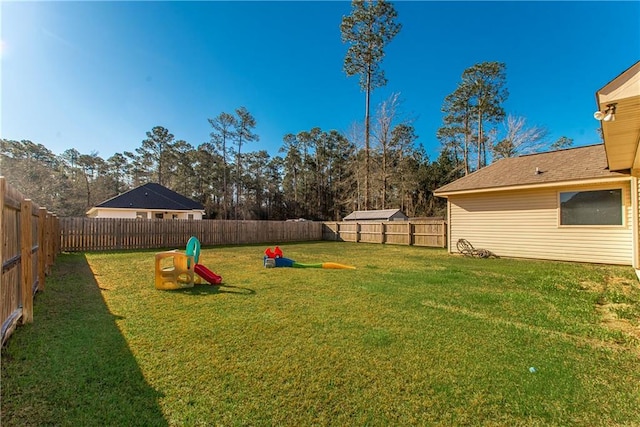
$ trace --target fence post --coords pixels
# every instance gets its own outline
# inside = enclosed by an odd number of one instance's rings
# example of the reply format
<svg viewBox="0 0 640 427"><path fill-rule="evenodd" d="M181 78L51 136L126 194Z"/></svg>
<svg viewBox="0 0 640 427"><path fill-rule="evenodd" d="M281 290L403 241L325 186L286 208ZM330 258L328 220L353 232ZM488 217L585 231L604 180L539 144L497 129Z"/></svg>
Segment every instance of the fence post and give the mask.
<svg viewBox="0 0 640 427"><path fill-rule="evenodd" d="M386 239L385 240L386 235L385 224L386 223L382 222L379 224L381 225L380 232L380 243L383 244L385 243Z"/></svg>
<svg viewBox="0 0 640 427"><path fill-rule="evenodd" d="M6 188L6 181L4 177L0 175L0 234L4 235L5 231L5 214L4 210L5 206ZM2 240L0 243L0 284L4 284L5 282L3 278L4 274L4 248L5 244ZM4 321L4 319L0 319L0 321Z"/></svg>
<svg viewBox="0 0 640 427"><path fill-rule="evenodd" d="M356 221L356 234L355 239L356 243L359 242L360 242L360 223Z"/></svg>
<svg viewBox="0 0 640 427"><path fill-rule="evenodd" d="M448 246L447 243L447 231L448 227L447 226L447 222L443 222L440 226L441 226L442 232L442 248L446 248Z"/></svg>
<svg viewBox="0 0 640 427"><path fill-rule="evenodd" d="M33 234L32 233L32 203L30 199L22 199L20 209L20 220L21 224L20 228L21 240L21 273L22 277L21 290L22 305L23 311L22 324L33 322L33 293L32 288L33 280L32 257Z"/></svg>
<svg viewBox="0 0 640 427"><path fill-rule="evenodd" d="M48 212L46 214L46 221L47 225L44 239L43 243L45 250L44 254L45 262L45 274L49 274L51 271L51 267L53 263L54 242L55 236L53 227L54 225L53 220L52 213Z"/></svg>
<svg viewBox="0 0 640 427"><path fill-rule="evenodd" d="M38 277L38 291L43 291L45 286L46 257L47 245L46 233L47 221L47 208L39 208L38 225L38 253L37 257L38 263L37 269Z"/></svg>
<svg viewBox="0 0 640 427"><path fill-rule="evenodd" d="M51 266L53 266L55 260L60 252L60 220L57 214L51 213L52 218L51 237L50 242L51 240L51 248L52 252L51 257Z"/></svg>

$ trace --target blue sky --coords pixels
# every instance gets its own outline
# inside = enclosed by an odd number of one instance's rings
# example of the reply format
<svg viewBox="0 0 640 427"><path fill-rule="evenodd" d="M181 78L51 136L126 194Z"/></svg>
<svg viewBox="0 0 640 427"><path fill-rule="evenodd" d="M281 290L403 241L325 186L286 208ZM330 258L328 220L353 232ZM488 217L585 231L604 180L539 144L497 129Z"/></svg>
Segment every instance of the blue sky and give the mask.
<svg viewBox="0 0 640 427"><path fill-rule="evenodd" d="M39 142L58 154L71 147L85 154L95 151L105 159L115 153L138 149L147 131L158 124L195 147L208 140L211 129L207 119L244 105L255 117L260 141L247 145L246 151L264 149L276 156L284 134L317 128L347 132L353 123L364 120L364 95L359 89L357 77L347 77L341 68L347 46L341 43L339 26L343 16L350 13L351 3L340 1L318 2L216 2L61 2L1 2L1 138ZM464 69L482 61L501 61L507 64L507 85L510 95L504 106L508 114L525 117L528 124L548 128L550 141L566 135L578 145L597 144L599 123L593 119L596 91L640 59L640 2L520 2L403 1L394 3L403 29L389 45L383 65L389 84L373 93L372 107L399 91L403 100L402 113L412 118L420 141L434 161L441 147L434 134L442 121L441 107L444 97L456 89Z"/></svg>

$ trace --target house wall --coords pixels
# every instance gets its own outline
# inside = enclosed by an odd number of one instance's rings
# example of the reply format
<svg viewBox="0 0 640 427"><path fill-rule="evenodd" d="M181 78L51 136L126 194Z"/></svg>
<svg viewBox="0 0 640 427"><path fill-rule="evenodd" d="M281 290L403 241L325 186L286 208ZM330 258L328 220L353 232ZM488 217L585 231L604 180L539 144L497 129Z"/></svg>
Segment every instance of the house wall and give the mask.
<svg viewBox="0 0 640 427"><path fill-rule="evenodd" d="M145 219L155 219L155 214L160 212L163 216L163 219L173 219L173 214L177 215L177 219L190 219L188 214L192 214L194 220L202 220L202 213L198 211L169 211L165 213L165 211L154 211L142 209L115 209L97 208L90 217L97 218L120 218L137 219L137 212L145 212L147 216Z"/></svg>
<svg viewBox="0 0 640 427"><path fill-rule="evenodd" d="M123 209L111 209L97 208L90 217L99 218L123 218L136 219L136 211L134 210L131 211Z"/></svg>
<svg viewBox="0 0 640 427"><path fill-rule="evenodd" d="M515 191L504 191L471 195L449 196L449 220L450 230L449 251L453 253L457 252L456 242L460 239L466 239L476 248L488 249L499 256L612 264L631 265L633 261L633 228L630 182L621 182L616 184L561 187ZM611 189L622 188L624 226L559 226L559 192Z"/></svg>
<svg viewBox="0 0 640 427"><path fill-rule="evenodd" d="M631 179L631 206L632 204L631 213L634 222L632 227L633 239L633 259L632 266L640 278L640 255L640 205L639 207L640 199L640 181L635 173L633 173Z"/></svg>

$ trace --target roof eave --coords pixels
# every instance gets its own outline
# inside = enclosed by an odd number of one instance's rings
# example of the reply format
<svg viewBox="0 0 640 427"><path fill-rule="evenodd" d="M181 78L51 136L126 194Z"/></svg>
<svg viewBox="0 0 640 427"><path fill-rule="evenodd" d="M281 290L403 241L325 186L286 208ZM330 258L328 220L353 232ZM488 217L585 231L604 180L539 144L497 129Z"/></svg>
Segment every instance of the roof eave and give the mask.
<svg viewBox="0 0 640 427"><path fill-rule="evenodd" d="M121 210L125 211L136 210L159 211L172 212L191 212L193 211L198 212L205 213L205 209L195 209L197 208L190 209L186 208L184 209L162 208L137 207L109 207L97 206L93 207L87 211L87 214L96 210L102 209L105 210Z"/></svg>
<svg viewBox="0 0 640 427"><path fill-rule="evenodd" d="M446 198L451 196L466 195L480 194L484 193L534 189L584 185L597 184L603 184L630 181L631 175L627 176L621 176L601 178L581 179L582 180L561 181L542 183L517 185L513 185L498 187L492 187L476 189L469 189L446 191L438 191L434 192L434 196Z"/></svg>
<svg viewBox="0 0 640 427"><path fill-rule="evenodd" d="M600 127L606 149L607 164L611 170L617 170L640 167L640 125L637 118L638 111L640 107L640 60L620 74L596 92L595 96L598 110L603 112L611 105L616 105L615 116L616 120L608 122L600 121Z"/></svg>

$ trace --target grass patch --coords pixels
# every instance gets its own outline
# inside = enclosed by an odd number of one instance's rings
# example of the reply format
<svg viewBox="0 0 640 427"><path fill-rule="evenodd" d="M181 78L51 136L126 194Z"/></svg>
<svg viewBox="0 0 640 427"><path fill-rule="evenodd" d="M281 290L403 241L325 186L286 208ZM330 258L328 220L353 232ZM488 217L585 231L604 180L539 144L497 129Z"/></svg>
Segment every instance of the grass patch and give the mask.
<svg viewBox="0 0 640 427"><path fill-rule="evenodd" d="M200 263L224 277L223 287L201 285L182 291L155 291L153 284L153 255L151 251L60 256L45 291L36 300L35 323L18 329L2 353L2 425L420 425L443 424L503 425L630 425L640 420L640 383L638 325L640 292L631 268L503 259L469 259L447 255L445 251L411 247L323 242L283 245L284 255L302 263L333 261L357 266L358 270L265 269L262 265L263 245L202 249Z"/></svg>

